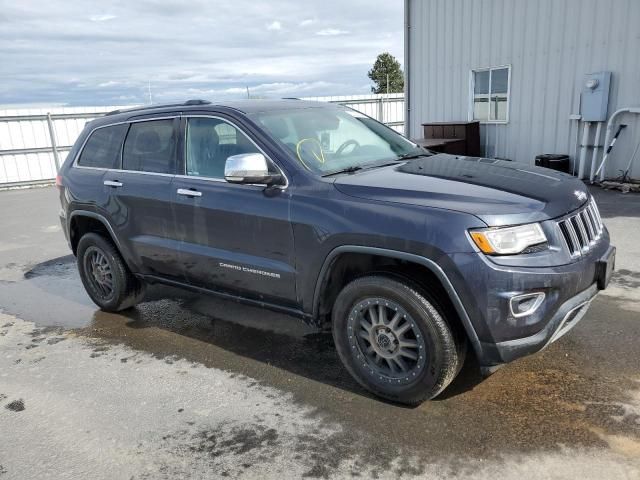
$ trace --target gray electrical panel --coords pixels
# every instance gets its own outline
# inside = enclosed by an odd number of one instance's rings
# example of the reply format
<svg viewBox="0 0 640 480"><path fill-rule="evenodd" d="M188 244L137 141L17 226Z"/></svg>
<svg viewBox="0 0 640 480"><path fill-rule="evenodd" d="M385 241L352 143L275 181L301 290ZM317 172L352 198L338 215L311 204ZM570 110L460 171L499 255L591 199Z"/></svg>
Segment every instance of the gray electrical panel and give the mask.
<svg viewBox="0 0 640 480"><path fill-rule="evenodd" d="M587 74L584 79L581 92L580 111L582 117L582 121L591 122L599 122L606 121L608 108L609 91L611 75L611 71L604 71L595 73Z"/></svg>

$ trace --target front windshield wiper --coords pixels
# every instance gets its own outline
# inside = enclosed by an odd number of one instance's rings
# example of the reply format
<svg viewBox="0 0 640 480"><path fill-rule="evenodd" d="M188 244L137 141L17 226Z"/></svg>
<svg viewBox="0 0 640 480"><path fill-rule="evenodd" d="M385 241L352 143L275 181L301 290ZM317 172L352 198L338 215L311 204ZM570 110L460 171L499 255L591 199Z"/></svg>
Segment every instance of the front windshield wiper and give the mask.
<svg viewBox="0 0 640 480"><path fill-rule="evenodd" d="M351 166L345 168L330 172L322 175L322 177L327 177L338 174L347 173L352 173L363 169L363 167L361 166Z"/></svg>
<svg viewBox="0 0 640 480"><path fill-rule="evenodd" d="M368 164L357 166L352 166L325 174L321 175L324 177L333 176L331 175L346 173L352 173L358 171L367 169L371 169L385 167L398 164L397 163L401 159L395 159L392 161L380 162L376 162Z"/></svg>
<svg viewBox="0 0 640 480"><path fill-rule="evenodd" d="M400 155L399 155L397 159L398 161L414 159L422 157L428 157L433 155L433 154L426 152L411 152Z"/></svg>

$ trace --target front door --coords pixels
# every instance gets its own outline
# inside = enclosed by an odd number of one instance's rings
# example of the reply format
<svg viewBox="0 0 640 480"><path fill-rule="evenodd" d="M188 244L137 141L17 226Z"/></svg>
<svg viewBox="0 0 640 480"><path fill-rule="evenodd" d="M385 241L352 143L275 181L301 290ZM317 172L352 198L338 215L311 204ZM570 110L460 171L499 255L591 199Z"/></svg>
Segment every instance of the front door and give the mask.
<svg viewBox="0 0 640 480"><path fill-rule="evenodd" d="M231 184L224 181L224 164L228 156L244 153L262 152L257 145L234 124L223 118L202 116L185 118L185 173L175 177L172 187L174 212L177 232L182 241L181 250L185 279L193 285L223 291L259 300L295 304L295 269L292 227L288 218L290 192L286 188Z"/></svg>

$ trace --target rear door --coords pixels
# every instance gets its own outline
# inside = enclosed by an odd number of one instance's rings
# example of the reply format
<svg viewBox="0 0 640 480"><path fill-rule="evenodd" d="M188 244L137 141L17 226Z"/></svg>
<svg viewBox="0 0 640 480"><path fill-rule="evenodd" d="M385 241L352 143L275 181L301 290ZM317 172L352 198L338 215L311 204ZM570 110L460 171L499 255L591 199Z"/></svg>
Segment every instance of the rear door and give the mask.
<svg viewBox="0 0 640 480"><path fill-rule="evenodd" d="M288 187L270 187L226 183L224 179L224 163L229 156L245 153L263 152L236 120L221 116L190 116L183 119L185 164L183 172L175 178L172 190L177 232L182 241L181 250L186 280L190 284L241 295L246 297L285 304L295 304L295 271L293 235L288 216L290 195ZM271 161L273 170L279 168Z"/></svg>
<svg viewBox="0 0 640 480"><path fill-rule="evenodd" d="M81 149L80 153L67 172L65 178L66 193L69 197L69 201L82 210L89 210L103 215L109 201L110 190L103 186L103 178L108 170L119 169L122 145L128 128L128 124L116 124L98 127L91 132Z"/></svg>
<svg viewBox="0 0 640 480"><path fill-rule="evenodd" d="M141 273L161 276L176 279L182 279L182 271L178 256L179 246L171 209L172 193L171 184L175 174L178 161L177 154L179 146L179 117L148 118L130 122L122 151L121 169L108 170L103 178L105 187L111 192L108 208L113 227L121 241L130 252Z"/></svg>

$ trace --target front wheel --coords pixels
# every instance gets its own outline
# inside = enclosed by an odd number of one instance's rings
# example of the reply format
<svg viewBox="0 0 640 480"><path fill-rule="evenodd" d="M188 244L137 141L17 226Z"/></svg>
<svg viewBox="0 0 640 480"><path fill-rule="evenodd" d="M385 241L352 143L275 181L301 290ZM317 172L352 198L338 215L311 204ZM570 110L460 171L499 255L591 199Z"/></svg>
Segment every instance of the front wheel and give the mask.
<svg viewBox="0 0 640 480"><path fill-rule="evenodd" d="M79 240L77 252L77 261L79 273L84 287L94 303L104 310L113 312L120 311L133 306L142 300L145 291L144 284L134 277L127 267L118 251L111 241L96 233L87 233Z"/></svg>
<svg viewBox="0 0 640 480"><path fill-rule="evenodd" d="M406 404L415 405L436 396L445 389L457 374L464 360L465 349L457 344L452 330L426 292L420 292L418 288L393 278L378 275L359 278L348 284L339 294L332 311L332 332L337 351L346 368L361 385L375 394L387 399Z"/></svg>

